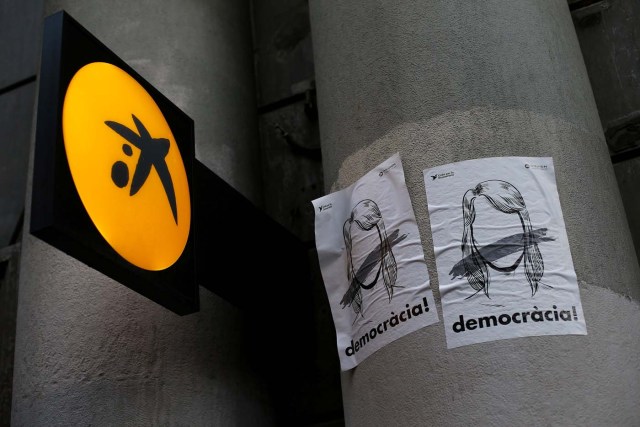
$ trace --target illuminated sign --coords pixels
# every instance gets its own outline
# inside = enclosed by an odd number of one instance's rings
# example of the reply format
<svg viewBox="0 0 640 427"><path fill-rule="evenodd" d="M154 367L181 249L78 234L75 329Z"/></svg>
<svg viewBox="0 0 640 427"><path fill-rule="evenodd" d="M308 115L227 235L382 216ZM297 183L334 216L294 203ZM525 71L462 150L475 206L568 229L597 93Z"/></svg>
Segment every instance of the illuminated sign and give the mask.
<svg viewBox="0 0 640 427"><path fill-rule="evenodd" d="M172 266L181 255L188 238L191 220L189 186L181 155L170 128L155 101L138 82L123 70L109 63L95 62L82 67L73 77L67 89L63 106L63 134L66 154L74 183L82 202L94 224L105 239L123 258L140 268L157 271Z"/></svg>
<svg viewBox="0 0 640 427"><path fill-rule="evenodd" d="M198 290L195 279L192 209L190 187L194 156L193 121L63 11L46 18L45 24L40 83L31 219L31 232L52 245L179 314L189 313L198 310Z"/></svg>

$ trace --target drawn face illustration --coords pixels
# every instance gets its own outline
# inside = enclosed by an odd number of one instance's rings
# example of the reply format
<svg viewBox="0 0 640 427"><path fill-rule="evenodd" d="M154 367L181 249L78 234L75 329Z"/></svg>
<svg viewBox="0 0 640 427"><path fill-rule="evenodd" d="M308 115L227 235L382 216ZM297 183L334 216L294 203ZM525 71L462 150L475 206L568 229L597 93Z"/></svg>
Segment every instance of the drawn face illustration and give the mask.
<svg viewBox="0 0 640 427"><path fill-rule="evenodd" d="M373 200L366 199L357 203L352 210L350 216L343 225L343 234L345 243L347 266L347 277L350 284L348 289L341 301L342 307L351 306L356 314L360 314L362 310L362 289L367 290L371 289L382 279L390 301L391 301L397 275L397 266L379 207Z"/></svg>
<svg viewBox="0 0 640 427"><path fill-rule="evenodd" d="M382 215L373 201L365 200L354 207L350 220L349 232L351 236L351 250L350 255L354 271L358 272L354 276L362 289L371 289L376 283L379 277L382 266L382 261L379 255L374 257L368 256L373 252L380 252L375 250L380 244L381 239L378 225Z"/></svg>
<svg viewBox="0 0 640 427"><path fill-rule="evenodd" d="M525 242L524 229L520 215L517 213L504 213L492 206L490 202L484 197L480 197L475 200L475 219L472 225L473 239L478 250L489 247L496 242L508 240L509 243L505 243L501 246L509 246L510 251L505 251L499 258L489 261L495 266L503 269L507 269L517 263L522 256ZM509 238L516 235L516 238Z"/></svg>
<svg viewBox="0 0 640 427"><path fill-rule="evenodd" d="M455 278L459 269L461 269L469 284L477 293L484 292L485 296L490 297L491 270L506 273L514 271L522 264L533 295L537 292L540 281L544 273L544 263L538 247L538 230L534 232L524 198L516 187L506 181L490 180L478 184L464 194L462 204L464 229L461 242L462 256L461 264L453 267L451 274ZM518 218L520 225L519 229L513 218ZM509 230L514 232L509 235Z"/></svg>
<svg viewBox="0 0 640 427"><path fill-rule="evenodd" d="M135 79L116 66L105 63L91 63L81 68L72 79L65 95L62 120L65 149L72 177L81 200L89 216L100 233L114 250L129 262L143 269L156 271L168 268L180 258L188 239L191 219L189 186L183 160L172 132L160 109L151 96Z"/></svg>

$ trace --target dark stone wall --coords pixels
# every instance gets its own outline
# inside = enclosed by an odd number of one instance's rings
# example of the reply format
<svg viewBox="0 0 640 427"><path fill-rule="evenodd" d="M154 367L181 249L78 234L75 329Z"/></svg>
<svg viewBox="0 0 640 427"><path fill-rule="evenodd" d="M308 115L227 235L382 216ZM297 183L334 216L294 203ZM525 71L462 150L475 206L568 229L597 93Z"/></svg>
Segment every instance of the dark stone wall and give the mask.
<svg viewBox="0 0 640 427"><path fill-rule="evenodd" d="M41 24L43 5L41 0L26 1L12 0L2 0L0 4L0 85L0 427L9 426L11 410L18 287L18 278L20 251L19 238L22 228L30 140L36 88L35 79L40 50Z"/></svg>

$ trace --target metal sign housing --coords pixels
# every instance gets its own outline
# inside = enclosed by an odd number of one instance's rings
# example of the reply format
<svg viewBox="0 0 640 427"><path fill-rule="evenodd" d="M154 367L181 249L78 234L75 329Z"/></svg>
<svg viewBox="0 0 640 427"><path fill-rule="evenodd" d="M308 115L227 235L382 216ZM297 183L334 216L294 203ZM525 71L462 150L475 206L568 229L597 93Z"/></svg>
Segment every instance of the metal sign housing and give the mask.
<svg viewBox="0 0 640 427"><path fill-rule="evenodd" d="M31 233L66 253L178 314L188 314L199 310L199 295L195 277L194 230L195 222L191 220L192 176L194 157L194 123L189 117L66 13L61 11L45 19L39 90L30 229Z"/></svg>

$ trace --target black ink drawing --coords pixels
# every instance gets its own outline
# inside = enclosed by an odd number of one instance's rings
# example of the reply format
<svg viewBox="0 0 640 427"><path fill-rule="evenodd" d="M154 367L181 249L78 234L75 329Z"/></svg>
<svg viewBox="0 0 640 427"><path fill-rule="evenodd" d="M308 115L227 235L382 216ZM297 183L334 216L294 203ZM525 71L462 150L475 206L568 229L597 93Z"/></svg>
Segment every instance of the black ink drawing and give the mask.
<svg viewBox="0 0 640 427"><path fill-rule="evenodd" d="M538 246L539 242L556 240L551 237L546 237L546 228L533 230L528 212L523 198L518 189L508 182L499 180L489 180L480 183L474 188L467 191L464 195L462 204L464 227L461 245L463 259L453 267L450 273L452 278L465 276L471 287L476 291L472 296L482 291L489 298L489 291L490 277L488 267L501 272L512 272L524 261L525 274L531 288L532 296L536 294L544 272L544 262ZM518 214L523 232L499 240L482 248L478 248L473 232L473 225L476 215L474 202L477 197L485 197L492 207L503 214ZM501 267L494 264L496 260L522 250L521 254L511 266Z"/></svg>
<svg viewBox="0 0 640 427"><path fill-rule="evenodd" d="M491 262L496 261L506 256L522 250L523 244L527 236L523 233L518 233L499 240L483 247L478 250L482 258ZM554 237L547 236L547 228L540 228L532 231L528 244L555 241ZM465 277L467 273L465 265L465 259L460 259L453 267L449 273L452 279Z"/></svg>
<svg viewBox="0 0 640 427"><path fill-rule="evenodd" d="M172 211L175 222L178 223L175 193L170 173L165 160L170 148L170 141L165 138L152 138L147 129L136 116L132 115L138 133L119 123L112 121L105 121L105 124L131 144L140 150L140 154L133 177L129 195L134 196L141 188L149 176L152 166L156 170L164 189ZM123 161L117 161L112 167L112 179L115 185L122 189L129 183L129 169ZM133 155L132 147L127 144L123 144L122 149L126 156Z"/></svg>
<svg viewBox="0 0 640 427"><path fill-rule="evenodd" d="M352 210L350 216L343 225L343 233L347 255L347 276L350 286L340 302L343 308L350 305L357 315L362 314L362 289L368 290L373 288L378 281L381 274L388 297L392 299L397 277L397 266L392 250L394 244L404 239L406 235L398 237L398 229L388 238L381 213L377 204L373 200L365 199L356 204ZM354 225L362 231L369 231L375 229L380 242L378 246L368 254L360 267L355 271L353 261L352 229ZM377 267L376 275L369 283L365 283L366 278Z"/></svg>

